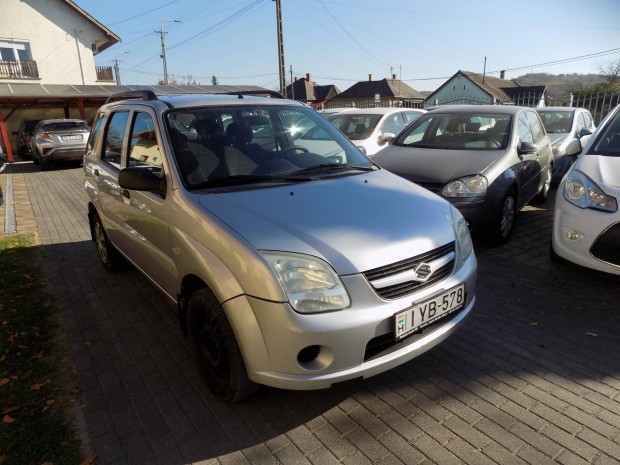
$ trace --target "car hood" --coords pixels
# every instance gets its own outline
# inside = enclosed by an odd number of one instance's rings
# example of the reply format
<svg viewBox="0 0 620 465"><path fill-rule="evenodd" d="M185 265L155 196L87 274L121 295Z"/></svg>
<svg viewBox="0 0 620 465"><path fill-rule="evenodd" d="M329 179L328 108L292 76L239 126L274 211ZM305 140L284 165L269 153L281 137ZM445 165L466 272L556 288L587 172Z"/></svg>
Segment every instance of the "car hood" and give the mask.
<svg viewBox="0 0 620 465"><path fill-rule="evenodd" d="M506 152L502 150L482 151L412 148L391 145L373 156L372 160L380 166L388 170L414 182L445 183L457 178L473 174L484 173L485 169L501 157Z"/></svg>
<svg viewBox="0 0 620 465"><path fill-rule="evenodd" d="M449 204L437 196L384 170L374 172L297 184L221 194L202 194L198 202L243 237L256 249L294 252L317 256L329 262L340 275L353 274L409 258L455 240L454 232L451 226Z"/></svg>
<svg viewBox="0 0 620 465"><path fill-rule="evenodd" d="M620 187L620 157L614 156L610 156L590 155L586 154L579 157L574 168L585 174L601 187L608 186L618 188Z"/></svg>

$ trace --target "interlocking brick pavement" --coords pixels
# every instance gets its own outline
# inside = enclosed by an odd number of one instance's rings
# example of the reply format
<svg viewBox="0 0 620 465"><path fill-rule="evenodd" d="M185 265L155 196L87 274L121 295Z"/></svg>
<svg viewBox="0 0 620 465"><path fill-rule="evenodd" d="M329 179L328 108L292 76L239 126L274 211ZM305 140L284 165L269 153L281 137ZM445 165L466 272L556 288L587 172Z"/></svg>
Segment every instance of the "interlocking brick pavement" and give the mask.
<svg viewBox="0 0 620 465"><path fill-rule="evenodd" d="M548 259L553 200L542 206L525 208L519 215L513 239L503 248L476 244L479 267L477 307L465 326L447 341L413 361L374 378L321 391L295 392L262 387L253 397L239 404L226 404L213 397L204 386L179 329L174 310L138 272L132 270L111 274L102 269L89 234L81 168L61 167L45 173L27 164L12 166L13 175L24 177L21 202L30 202L45 255L49 287L62 311L63 327L80 383L79 416L84 417L85 443L91 447L100 465L176 464L434 464L620 464L620 291L617 280ZM18 230L29 227L18 218Z"/></svg>

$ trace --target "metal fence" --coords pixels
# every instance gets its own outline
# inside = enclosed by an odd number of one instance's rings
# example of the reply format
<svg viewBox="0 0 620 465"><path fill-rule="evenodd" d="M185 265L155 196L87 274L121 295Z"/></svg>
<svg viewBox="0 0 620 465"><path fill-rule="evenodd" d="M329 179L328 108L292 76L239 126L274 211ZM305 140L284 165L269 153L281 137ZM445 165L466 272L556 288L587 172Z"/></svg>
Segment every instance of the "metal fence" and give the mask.
<svg viewBox="0 0 620 465"><path fill-rule="evenodd" d="M620 104L620 93L591 93L589 94L579 94L575 95L571 94L558 98L547 97L546 102L546 106L582 107L588 109L592 115L597 126L605 116L616 106Z"/></svg>

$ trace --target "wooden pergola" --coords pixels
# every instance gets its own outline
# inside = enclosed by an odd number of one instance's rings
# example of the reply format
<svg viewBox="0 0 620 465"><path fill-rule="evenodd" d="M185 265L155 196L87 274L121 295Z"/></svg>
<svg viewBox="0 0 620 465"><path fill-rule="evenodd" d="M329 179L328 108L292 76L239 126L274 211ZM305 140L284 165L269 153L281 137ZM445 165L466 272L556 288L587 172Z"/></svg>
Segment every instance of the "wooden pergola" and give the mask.
<svg viewBox="0 0 620 465"><path fill-rule="evenodd" d="M70 108L77 108L81 119L88 121L88 113L92 114L113 94L139 90L151 90L157 95L200 94L215 94L241 92L263 92L267 89L255 86L227 86L223 85L213 86L190 85L176 86L172 85L160 86L136 85L62 85L58 84L46 85L34 83L20 83L16 84L0 83L0 133L10 164L14 161L8 133L6 123L19 109L28 108L55 108L63 110L65 118L69 118Z"/></svg>

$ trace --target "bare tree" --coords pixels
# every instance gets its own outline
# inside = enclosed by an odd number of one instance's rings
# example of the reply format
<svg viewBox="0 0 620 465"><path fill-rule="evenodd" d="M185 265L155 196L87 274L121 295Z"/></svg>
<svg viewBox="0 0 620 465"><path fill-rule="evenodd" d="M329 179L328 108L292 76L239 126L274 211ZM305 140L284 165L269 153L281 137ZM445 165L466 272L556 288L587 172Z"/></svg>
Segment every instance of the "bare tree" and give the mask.
<svg viewBox="0 0 620 465"><path fill-rule="evenodd" d="M604 77L606 85L609 90L617 90L618 87L620 87L620 59L616 60L610 61L601 65L600 68L601 75Z"/></svg>

